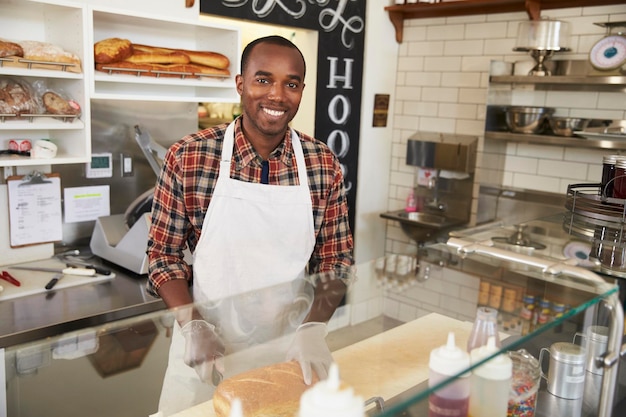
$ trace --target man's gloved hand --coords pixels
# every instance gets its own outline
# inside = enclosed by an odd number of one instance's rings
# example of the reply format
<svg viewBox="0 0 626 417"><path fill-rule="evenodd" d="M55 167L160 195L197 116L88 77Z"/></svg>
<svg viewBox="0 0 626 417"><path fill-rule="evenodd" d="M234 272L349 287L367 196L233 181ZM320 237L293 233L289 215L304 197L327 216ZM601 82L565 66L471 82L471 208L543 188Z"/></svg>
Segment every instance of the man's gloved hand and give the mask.
<svg viewBox="0 0 626 417"><path fill-rule="evenodd" d="M215 331L215 326L203 320L191 320L182 327L181 332L185 339L185 347L184 360L185 364L193 368L203 382L210 382L214 385L219 384L222 375L224 371L221 359L225 350L224 345Z"/></svg>
<svg viewBox="0 0 626 417"><path fill-rule="evenodd" d="M320 380L328 377L328 371L333 360L331 353L326 343L325 338L328 333L326 324L321 322L310 322L300 325L296 331L291 344L287 351L287 355L286 360L296 360L300 363L304 379L305 384L310 385L312 378L312 371L315 371Z"/></svg>

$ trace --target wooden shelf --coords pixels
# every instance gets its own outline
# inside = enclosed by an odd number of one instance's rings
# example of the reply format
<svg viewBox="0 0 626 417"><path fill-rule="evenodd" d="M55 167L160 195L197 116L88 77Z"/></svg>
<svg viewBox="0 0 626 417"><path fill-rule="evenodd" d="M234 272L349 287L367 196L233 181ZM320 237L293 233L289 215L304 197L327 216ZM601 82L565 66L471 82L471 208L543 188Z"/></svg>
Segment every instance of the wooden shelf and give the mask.
<svg viewBox="0 0 626 417"><path fill-rule="evenodd" d="M481 14L505 13L526 11L531 20L538 20L542 10L578 7L611 5L616 4L623 4L624 0L461 0L459 1L449 1L437 3L414 3L388 6L384 9L389 12L389 17L395 29L397 42L402 44L404 20L410 19L472 15Z"/></svg>

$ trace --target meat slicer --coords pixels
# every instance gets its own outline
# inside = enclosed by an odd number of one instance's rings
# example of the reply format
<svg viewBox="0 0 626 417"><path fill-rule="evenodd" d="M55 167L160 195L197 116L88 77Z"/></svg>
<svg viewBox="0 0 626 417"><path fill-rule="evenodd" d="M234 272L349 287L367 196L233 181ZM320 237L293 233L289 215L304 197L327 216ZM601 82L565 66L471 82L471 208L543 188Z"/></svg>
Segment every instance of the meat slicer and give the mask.
<svg viewBox="0 0 626 417"><path fill-rule="evenodd" d="M92 253L104 259L138 274L148 274L148 261L146 253L154 188L148 190L134 200L123 214L117 214L99 217L96 221L90 242L90 248ZM148 132L136 125L135 130L135 139L156 175L160 175L162 163L167 149L153 140ZM191 255L187 249L185 255L185 260L191 265Z"/></svg>

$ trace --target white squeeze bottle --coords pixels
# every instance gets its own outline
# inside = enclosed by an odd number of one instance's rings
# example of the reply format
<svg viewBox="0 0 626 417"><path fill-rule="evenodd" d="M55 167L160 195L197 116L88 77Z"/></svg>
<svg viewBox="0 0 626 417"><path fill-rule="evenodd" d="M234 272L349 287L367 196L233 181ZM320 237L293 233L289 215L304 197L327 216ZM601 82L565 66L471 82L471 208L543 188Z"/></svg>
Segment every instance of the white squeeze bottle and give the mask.
<svg viewBox="0 0 626 417"><path fill-rule="evenodd" d="M430 394L429 399L429 417L467 417L470 391L470 374L469 372L459 377L453 382L447 384ZM464 370L469 368L470 362L469 354L464 350L455 345L455 337L453 331L448 334L447 344L431 351L429 363L429 387L433 387L447 379L458 374Z"/></svg>
<svg viewBox="0 0 626 417"><path fill-rule="evenodd" d="M229 414L229 417L245 417L243 416L242 405L241 400L238 398L234 398L231 403Z"/></svg>
<svg viewBox="0 0 626 417"><path fill-rule="evenodd" d="M508 402L512 373L512 362L507 354L500 354L476 368L472 371L469 407L469 417L507 417ZM495 337L491 336L487 340L487 345L473 349L470 353L470 360L472 365L487 357L492 355L498 351Z"/></svg>
<svg viewBox="0 0 626 417"><path fill-rule="evenodd" d="M336 363L332 363L329 370L329 374L327 379L320 381L303 393L300 400L299 417L365 417L365 406L362 397L355 395L352 388L340 386L339 371Z"/></svg>

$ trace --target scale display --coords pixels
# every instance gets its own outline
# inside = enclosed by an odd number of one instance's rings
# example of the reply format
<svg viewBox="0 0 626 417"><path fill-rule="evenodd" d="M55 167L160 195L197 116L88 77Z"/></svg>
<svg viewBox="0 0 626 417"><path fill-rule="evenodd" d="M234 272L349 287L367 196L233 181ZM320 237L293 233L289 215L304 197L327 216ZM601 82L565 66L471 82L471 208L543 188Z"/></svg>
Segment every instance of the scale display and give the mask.
<svg viewBox="0 0 626 417"><path fill-rule="evenodd" d="M596 69L603 70L611 70L619 68L626 63L626 37L619 34L607 36L599 40L592 48L590 52L590 62Z"/></svg>

